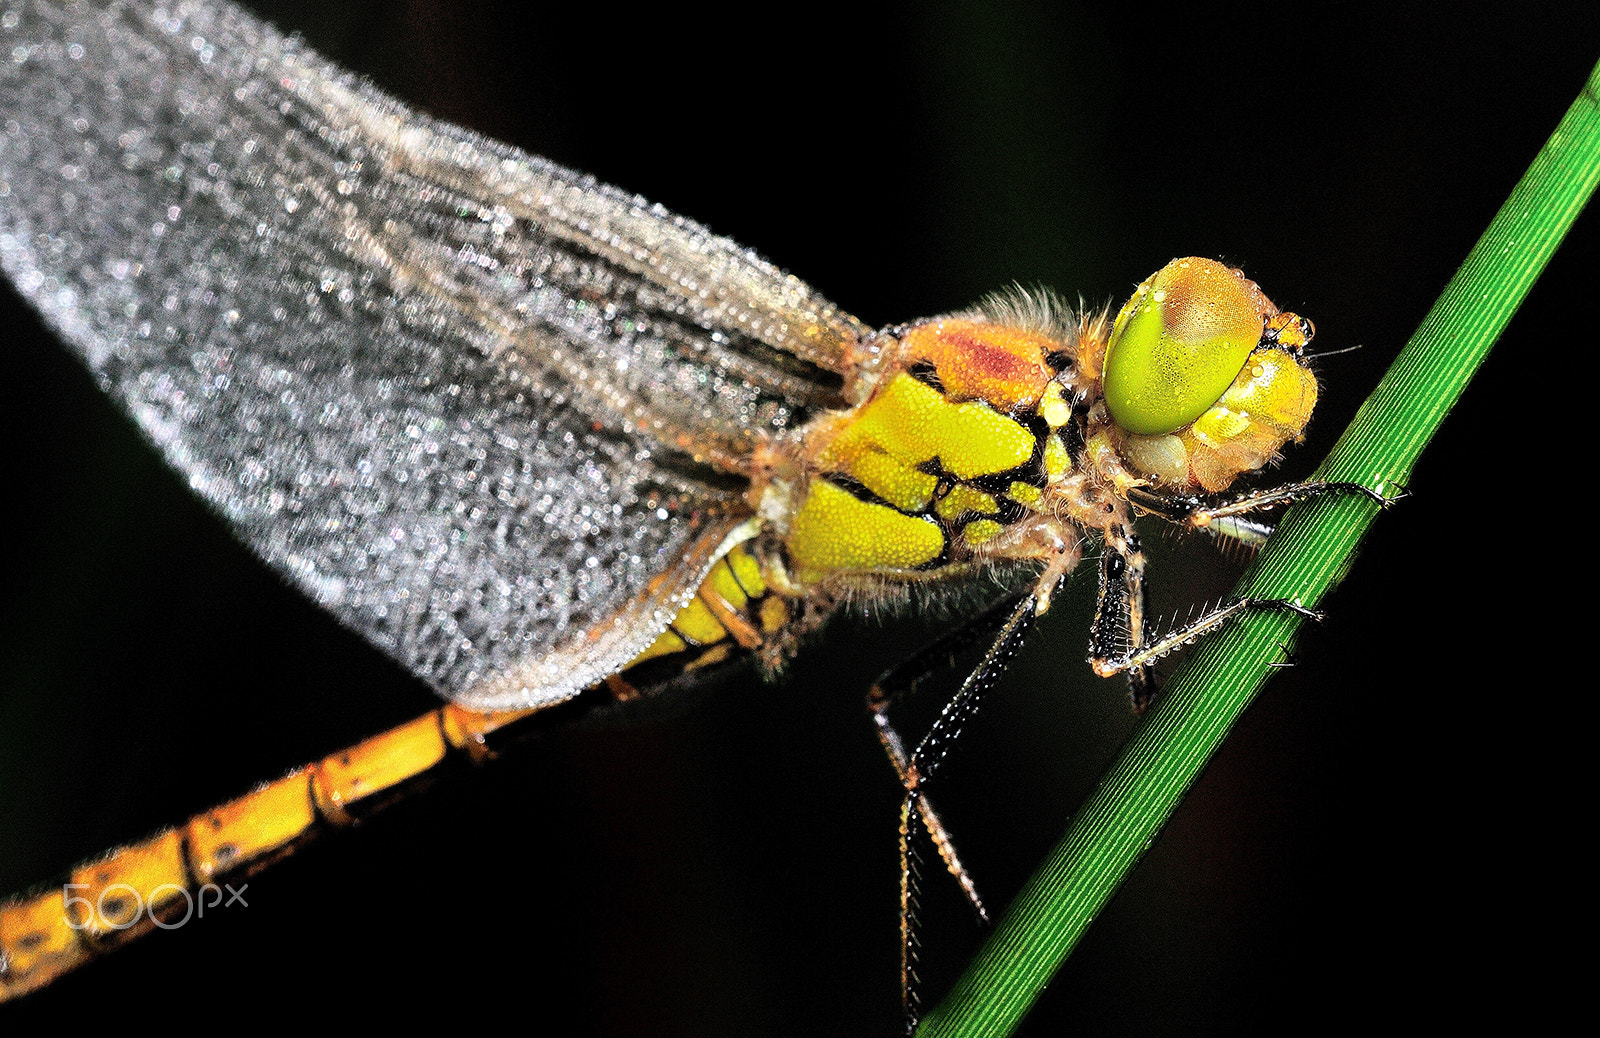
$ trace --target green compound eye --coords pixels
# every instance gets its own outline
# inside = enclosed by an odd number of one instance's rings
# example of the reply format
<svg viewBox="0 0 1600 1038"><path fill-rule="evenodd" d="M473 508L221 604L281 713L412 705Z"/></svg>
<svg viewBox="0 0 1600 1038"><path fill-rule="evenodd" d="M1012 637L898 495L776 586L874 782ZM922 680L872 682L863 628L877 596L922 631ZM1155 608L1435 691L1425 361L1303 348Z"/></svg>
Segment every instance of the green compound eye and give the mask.
<svg viewBox="0 0 1600 1038"><path fill-rule="evenodd" d="M1117 316L1107 350L1103 373L1103 392L1108 411L1117 425L1134 434L1153 435L1172 433L1197 419L1228 390L1262 336L1264 315L1272 309L1258 288L1236 271L1216 261L1192 257L1172 261L1141 285Z"/></svg>

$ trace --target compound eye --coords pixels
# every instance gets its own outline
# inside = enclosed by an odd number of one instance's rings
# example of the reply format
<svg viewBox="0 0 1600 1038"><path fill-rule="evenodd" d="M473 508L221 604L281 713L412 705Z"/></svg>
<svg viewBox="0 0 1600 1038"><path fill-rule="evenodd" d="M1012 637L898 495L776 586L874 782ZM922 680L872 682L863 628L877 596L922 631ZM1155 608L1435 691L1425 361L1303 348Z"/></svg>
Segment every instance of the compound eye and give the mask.
<svg viewBox="0 0 1600 1038"><path fill-rule="evenodd" d="M1141 285L1116 318L1104 362L1103 389L1107 409L1117 425L1134 434L1156 435L1174 432L1194 421L1226 392L1263 336L1264 314L1274 311L1255 284L1227 266L1206 258L1175 259Z"/></svg>

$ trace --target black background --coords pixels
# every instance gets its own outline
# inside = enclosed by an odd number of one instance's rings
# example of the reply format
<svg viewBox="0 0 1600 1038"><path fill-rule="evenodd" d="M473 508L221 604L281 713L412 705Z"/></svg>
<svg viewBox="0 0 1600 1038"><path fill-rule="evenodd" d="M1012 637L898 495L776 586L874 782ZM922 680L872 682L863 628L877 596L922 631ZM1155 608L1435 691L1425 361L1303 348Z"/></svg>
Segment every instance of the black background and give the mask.
<svg viewBox="0 0 1600 1038"><path fill-rule="evenodd" d="M1204 254L1242 265L1279 304L1315 319L1320 349L1363 348L1321 362L1323 395L1307 441L1283 463L1282 478L1303 476L1322 458L1600 59L1594 4L1543 5L1536 13L1400 2L1362 16L1261 7L1154 15L1145 5L937 4L710 14L414 2L261 5L267 15L420 107L643 194L754 247L875 326L953 309L1016 280L1110 304L1173 255ZM1292 669L1274 681L1038 1006L1029 1033L1199 1034L1386 1024L1437 1028L1553 1009L1559 957L1549 942L1586 898L1568 845L1584 779L1569 703L1586 661L1573 653L1566 589L1585 545L1558 517L1592 451L1567 430L1592 379L1597 225L1587 214L1416 471L1411 498L1383 518ZM741 671L632 724L564 732L252 879L248 907L149 939L4 1012L58 1021L119 1012L269 1023L326 1013L369 1024L440 1007L473 1024L507 1010L527 1029L568 1034L890 1034L898 1027L895 821L899 795L861 706L865 684L939 622L845 617L774 686ZM17 889L432 706L430 692L277 582L193 499L8 290L0 486L13 527L0 570L0 889ZM1118 683L1094 680L1082 662L1092 586L1087 567L1032 642L942 782L943 809L991 902L1008 902L1135 726ZM1224 594L1238 568L1203 545L1161 540L1154 575L1166 613ZM946 984L978 938L937 876L928 939L932 989Z"/></svg>

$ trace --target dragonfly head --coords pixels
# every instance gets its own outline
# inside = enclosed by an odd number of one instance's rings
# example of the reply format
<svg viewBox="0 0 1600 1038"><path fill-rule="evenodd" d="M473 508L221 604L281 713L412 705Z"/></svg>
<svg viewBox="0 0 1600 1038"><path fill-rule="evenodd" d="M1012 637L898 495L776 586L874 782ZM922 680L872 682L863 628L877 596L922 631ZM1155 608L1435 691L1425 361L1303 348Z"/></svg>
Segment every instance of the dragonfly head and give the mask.
<svg viewBox="0 0 1600 1038"><path fill-rule="evenodd" d="M1308 320L1280 310L1241 272L1212 260L1192 257L1172 261L1140 285L1115 318L1101 371L1103 397L1123 461L1158 485L1184 491L1225 489L1241 474L1267 464L1286 441L1300 438L1315 403L1318 386L1302 356L1314 330Z"/></svg>

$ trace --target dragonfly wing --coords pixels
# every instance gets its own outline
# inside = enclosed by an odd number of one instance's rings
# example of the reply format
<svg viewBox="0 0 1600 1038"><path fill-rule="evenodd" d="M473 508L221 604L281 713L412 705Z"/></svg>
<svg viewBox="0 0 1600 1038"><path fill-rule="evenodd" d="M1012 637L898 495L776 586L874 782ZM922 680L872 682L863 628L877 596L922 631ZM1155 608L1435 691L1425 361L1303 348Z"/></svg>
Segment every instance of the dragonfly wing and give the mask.
<svg viewBox="0 0 1600 1038"><path fill-rule="evenodd" d="M710 566L717 543L749 514L742 477L749 454L834 399L863 330L799 283L725 240L567 170L417 115L240 11L208 2L146 10L36 4L11 9L0 22L0 261L9 275L190 482L261 556L317 601L450 697L483 708L559 701L621 667L664 627Z"/></svg>

